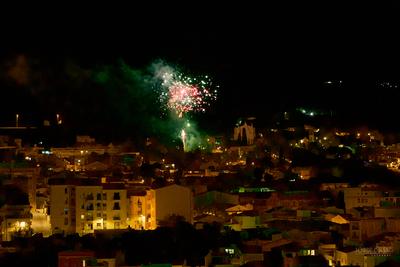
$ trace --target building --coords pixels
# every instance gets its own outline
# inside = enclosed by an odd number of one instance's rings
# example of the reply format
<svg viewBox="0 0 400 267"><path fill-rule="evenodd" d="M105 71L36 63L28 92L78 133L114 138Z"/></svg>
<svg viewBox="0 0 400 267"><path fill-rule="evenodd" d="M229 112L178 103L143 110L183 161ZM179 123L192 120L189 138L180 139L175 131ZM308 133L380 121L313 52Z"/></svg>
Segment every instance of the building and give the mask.
<svg viewBox="0 0 400 267"><path fill-rule="evenodd" d="M256 133L255 128L252 122L256 119L254 118L248 118L244 123L241 121L238 123L234 129L234 140L243 142L244 141L247 145L251 145L254 144Z"/></svg>
<svg viewBox="0 0 400 267"><path fill-rule="evenodd" d="M40 168L31 166L25 163L0 163L0 175L5 175L9 177L9 183L13 184L19 187L22 191L28 195L29 199L29 203L33 212L36 207L36 188L37 180L39 176L40 172Z"/></svg>
<svg viewBox="0 0 400 267"><path fill-rule="evenodd" d="M2 241L11 241L14 235L27 236L30 232L31 228L32 216L30 212L30 205L10 205L6 204L0 208L0 214L1 238Z"/></svg>
<svg viewBox="0 0 400 267"><path fill-rule="evenodd" d="M281 193L276 192L272 192L270 197L267 199L265 207L268 209L278 207L282 207L292 209L297 209L309 207L312 207L318 203L318 199L313 192L305 191L286 191Z"/></svg>
<svg viewBox="0 0 400 267"><path fill-rule="evenodd" d="M182 216L188 223L193 223L193 195L190 189L186 187L174 184L156 189L150 189L146 191L146 194L135 194L130 196L130 207L131 219L130 217L131 226L136 229L155 229L172 216Z"/></svg>
<svg viewBox="0 0 400 267"><path fill-rule="evenodd" d="M370 219L352 220L350 222L350 230L349 235L350 233L349 239L353 241L359 242L363 242L369 238L377 235L380 234L386 230L386 223L384 218L368 218Z"/></svg>
<svg viewBox="0 0 400 267"><path fill-rule="evenodd" d="M75 232L81 234L92 233L96 229L103 229L103 211L106 211L107 206L104 207L103 204L107 204L107 196L103 195L102 191L102 187L99 185L80 185L72 188L71 194L71 198L75 199L75 207L71 206L71 211L70 215L74 220L71 222L76 224L71 226L75 228ZM51 198L50 203L54 202Z"/></svg>
<svg viewBox="0 0 400 267"><path fill-rule="evenodd" d="M146 205L146 192L147 191L143 190L142 191L132 192L129 196L129 211L128 209L130 220L130 226L134 229L139 229L137 230L145 229L146 227L146 218L147 212L146 207L149 205Z"/></svg>
<svg viewBox="0 0 400 267"><path fill-rule="evenodd" d="M49 209L50 217L51 229L53 233L61 232L64 233L75 233L76 229L76 216L75 209L76 211L75 185L50 185L50 205Z"/></svg>
<svg viewBox="0 0 400 267"><path fill-rule="evenodd" d="M398 207L374 207L374 217L380 217L389 218L391 217L396 218L400 218L400 208Z"/></svg>
<svg viewBox="0 0 400 267"><path fill-rule="evenodd" d="M83 234L92 233L96 230L105 229L124 229L128 227L127 212L128 204L126 190L122 184L101 184L91 179L87 181L81 179L64 184L56 184L50 185L50 220L53 233L57 232L66 233L76 233Z"/></svg>
<svg viewBox="0 0 400 267"><path fill-rule="evenodd" d="M352 208L357 207L369 206L372 207L377 207L380 205L383 195L382 191L373 189L373 188L370 189L366 188L356 187L354 188L345 188L343 189L344 193L344 199L346 212L350 211Z"/></svg>
<svg viewBox="0 0 400 267"><path fill-rule="evenodd" d="M129 202L127 196L127 191L123 184L105 184L102 191L103 199L102 206L103 204L103 211L102 213L103 219L99 221L97 221L96 229L100 229L97 227L103 227L103 229L124 229L128 228L129 224L128 213L128 208ZM99 216L101 212L96 205L97 219L99 220ZM101 226L101 222L103 223Z"/></svg>
<svg viewBox="0 0 400 267"><path fill-rule="evenodd" d="M386 218L386 230L387 232L400 233L400 218Z"/></svg>
<svg viewBox="0 0 400 267"><path fill-rule="evenodd" d="M376 266L381 263L386 261L393 255L385 252L380 252L379 250L373 249L357 249L349 247L335 251L335 258L336 266L353 266L368 267L372 267Z"/></svg>

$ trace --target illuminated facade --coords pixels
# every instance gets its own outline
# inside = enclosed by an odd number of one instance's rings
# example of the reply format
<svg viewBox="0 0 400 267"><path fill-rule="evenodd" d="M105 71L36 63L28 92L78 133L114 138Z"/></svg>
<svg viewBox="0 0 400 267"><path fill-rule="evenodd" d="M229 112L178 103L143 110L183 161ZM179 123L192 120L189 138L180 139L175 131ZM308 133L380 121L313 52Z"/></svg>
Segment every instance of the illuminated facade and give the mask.
<svg viewBox="0 0 400 267"><path fill-rule="evenodd" d="M128 227L127 212L127 202L126 189L121 185L108 184L104 185L50 185L50 220L53 233L59 232L64 233L76 233L83 234L92 233L96 230L105 229L124 229Z"/></svg>
<svg viewBox="0 0 400 267"><path fill-rule="evenodd" d="M255 128L252 123L249 124L248 125L246 121L243 125L238 125L238 126L234 128L234 140L236 141L240 140L241 141L246 141L247 145L250 145L254 144L255 136L256 133Z"/></svg>
<svg viewBox="0 0 400 267"><path fill-rule="evenodd" d="M170 216L175 215L184 217L186 222L193 223L193 196L191 190L187 187L176 185L172 185L156 189L147 190L145 194L138 194L130 196L130 208L131 220L130 218L131 227L135 229L156 229L162 222L167 220Z"/></svg>
<svg viewBox="0 0 400 267"><path fill-rule="evenodd" d="M103 229L124 229L128 228L128 220L127 214L128 214L127 210L128 206L127 193L126 189L123 186L110 184L108 185L104 185L102 193L103 195Z"/></svg>
<svg viewBox="0 0 400 267"><path fill-rule="evenodd" d="M30 212L30 205L11 205L5 204L0 210L1 241L11 241L14 235L18 235L23 236L28 234L31 228L32 216Z"/></svg>
<svg viewBox="0 0 400 267"><path fill-rule="evenodd" d="M146 218L147 215L152 215L147 213L147 209L146 192L139 192L130 196L129 200L130 202L129 208L130 210L130 224L133 229L141 230L144 229L148 229L148 223L145 222L151 222L150 217Z"/></svg>

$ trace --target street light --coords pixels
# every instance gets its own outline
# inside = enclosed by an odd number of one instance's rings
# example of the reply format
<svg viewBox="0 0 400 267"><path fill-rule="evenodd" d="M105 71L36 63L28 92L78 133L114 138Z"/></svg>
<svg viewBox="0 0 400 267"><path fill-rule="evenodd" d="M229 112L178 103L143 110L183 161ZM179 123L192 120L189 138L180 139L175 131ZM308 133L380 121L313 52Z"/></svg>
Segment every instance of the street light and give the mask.
<svg viewBox="0 0 400 267"><path fill-rule="evenodd" d="M16 127L18 128L19 127L18 124L19 118L19 114L16 114Z"/></svg>

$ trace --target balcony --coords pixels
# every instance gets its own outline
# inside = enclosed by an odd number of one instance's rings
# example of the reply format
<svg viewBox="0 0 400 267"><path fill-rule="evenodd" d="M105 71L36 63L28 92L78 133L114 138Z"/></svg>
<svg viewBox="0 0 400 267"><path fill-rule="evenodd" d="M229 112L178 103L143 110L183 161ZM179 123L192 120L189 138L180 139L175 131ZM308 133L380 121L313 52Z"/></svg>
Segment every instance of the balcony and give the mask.
<svg viewBox="0 0 400 267"><path fill-rule="evenodd" d="M120 206L118 202L115 202L113 208L113 210L120 210Z"/></svg>

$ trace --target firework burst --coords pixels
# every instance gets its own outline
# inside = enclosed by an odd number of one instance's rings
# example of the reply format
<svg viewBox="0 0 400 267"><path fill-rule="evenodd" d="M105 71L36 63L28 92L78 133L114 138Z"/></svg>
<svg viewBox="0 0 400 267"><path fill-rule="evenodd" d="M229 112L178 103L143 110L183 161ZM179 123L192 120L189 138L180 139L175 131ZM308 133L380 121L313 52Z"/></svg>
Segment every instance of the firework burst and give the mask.
<svg viewBox="0 0 400 267"><path fill-rule="evenodd" d="M180 117L189 112L205 112L210 103L216 99L217 91L216 87L212 90L212 83L208 76L193 78L189 76L186 76L170 67L163 67L156 73L156 77L161 78L161 87L162 91L160 95L160 101L165 107L167 109L174 111Z"/></svg>

